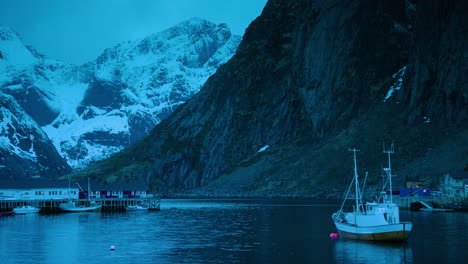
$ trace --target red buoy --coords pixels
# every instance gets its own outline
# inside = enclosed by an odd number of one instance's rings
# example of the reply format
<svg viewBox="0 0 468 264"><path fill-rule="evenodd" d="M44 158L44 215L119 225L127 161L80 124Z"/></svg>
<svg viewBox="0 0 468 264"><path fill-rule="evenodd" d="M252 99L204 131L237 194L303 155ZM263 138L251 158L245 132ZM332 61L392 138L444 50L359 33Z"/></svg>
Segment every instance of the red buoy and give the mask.
<svg viewBox="0 0 468 264"><path fill-rule="evenodd" d="M330 238L339 238L339 234L337 233L331 233L330 236Z"/></svg>

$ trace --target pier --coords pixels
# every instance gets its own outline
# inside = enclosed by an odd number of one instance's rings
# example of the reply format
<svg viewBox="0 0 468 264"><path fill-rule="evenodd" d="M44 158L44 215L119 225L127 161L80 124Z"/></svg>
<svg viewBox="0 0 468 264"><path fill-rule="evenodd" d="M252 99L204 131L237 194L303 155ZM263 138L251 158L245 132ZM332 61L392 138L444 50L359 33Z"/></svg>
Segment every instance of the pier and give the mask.
<svg viewBox="0 0 468 264"><path fill-rule="evenodd" d="M125 211L125 207L131 205L144 204L148 206L149 210L160 210L160 197L148 197L146 198L102 198L92 199L96 202L102 204L102 212L120 212ZM0 200L0 212L11 212L13 208L28 205L41 208L41 213L58 213L62 212L59 208L59 204L66 202L68 200L59 200L55 199L39 200L35 199L33 200ZM86 199L78 199L74 201L76 201L77 205L82 205L90 202Z"/></svg>
<svg viewBox="0 0 468 264"><path fill-rule="evenodd" d="M433 211L445 211L443 210L437 210L438 208L451 209L458 211L468 211L468 199L463 197L434 196L430 196L424 197L416 196L404 197L394 196L394 201L400 208L405 209L418 210L421 208L426 208L433 209Z"/></svg>

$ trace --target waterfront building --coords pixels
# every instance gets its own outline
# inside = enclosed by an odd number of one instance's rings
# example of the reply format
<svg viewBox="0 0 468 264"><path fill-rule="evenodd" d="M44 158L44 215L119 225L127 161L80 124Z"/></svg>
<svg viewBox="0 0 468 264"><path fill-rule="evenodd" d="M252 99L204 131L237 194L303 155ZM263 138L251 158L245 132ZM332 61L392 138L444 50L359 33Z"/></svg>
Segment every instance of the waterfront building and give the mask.
<svg viewBox="0 0 468 264"><path fill-rule="evenodd" d="M107 198L105 199L116 198L149 198L153 196L150 192L148 187L145 183L138 181L129 181L125 182L111 182L97 183L91 182L90 187L90 198L94 199ZM76 184L86 188L81 188L79 195L79 199L84 199L88 198L88 190L85 182L81 183Z"/></svg>
<svg viewBox="0 0 468 264"><path fill-rule="evenodd" d="M68 181L54 180L27 179L29 180L0 181L0 200L49 200L78 199L79 193L78 187L69 186Z"/></svg>
<svg viewBox="0 0 468 264"><path fill-rule="evenodd" d="M447 195L453 197L467 197L468 195L468 171L458 171L456 172L446 173L442 179L441 186L441 190Z"/></svg>

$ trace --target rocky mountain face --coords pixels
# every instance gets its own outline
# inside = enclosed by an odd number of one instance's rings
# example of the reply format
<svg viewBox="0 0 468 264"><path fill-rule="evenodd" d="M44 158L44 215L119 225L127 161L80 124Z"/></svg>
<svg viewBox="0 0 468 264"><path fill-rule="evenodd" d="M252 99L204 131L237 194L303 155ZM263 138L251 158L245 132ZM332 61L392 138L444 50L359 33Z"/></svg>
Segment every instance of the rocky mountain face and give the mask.
<svg viewBox="0 0 468 264"><path fill-rule="evenodd" d="M57 150L72 168L81 168L115 153L144 136L157 124L171 113L181 104L196 93L210 75L233 55L240 41L240 37L233 35L225 24L217 25L204 20L195 18L181 23L169 29L138 40L121 43L112 48L107 49L96 60L81 66L71 65L50 59L40 54L31 47L24 45L20 37L8 28L0 28L0 94L9 95L30 117L34 120L51 140Z"/></svg>
<svg viewBox="0 0 468 264"><path fill-rule="evenodd" d="M467 5L461 1L352 1L270 0L261 15L249 27L235 56L207 81L200 92L176 110L171 117L163 121L143 140L116 155L80 172L76 176L91 176L103 179L142 178L153 184L153 188L168 191L188 191L215 195L235 194L308 193L342 191L342 184L347 182L353 158L347 151L348 147L360 147L359 166L369 172L369 183L379 182L379 171L385 160L382 154L382 143L395 143L398 155L394 158L394 168L399 176L399 181L414 177L434 177L447 171L461 169L468 163L466 59Z"/></svg>
<svg viewBox="0 0 468 264"><path fill-rule="evenodd" d="M58 106L54 103L56 95L49 91L49 83L56 82L56 79L48 79L50 72L61 71L56 76L65 75L73 70L56 61L46 59L31 47L25 46L18 35L8 28L0 27L0 140L0 177L9 179L39 176L51 178L56 176L71 172L71 168L59 154L48 137L39 126L52 121L59 113Z"/></svg>
<svg viewBox="0 0 468 264"><path fill-rule="evenodd" d="M32 118L18 105L13 97L0 94L0 179L7 179L22 178L34 176L39 176L47 178L53 178L57 175L62 175L71 172L71 168L59 154L54 147L47 136Z"/></svg>
<svg viewBox="0 0 468 264"><path fill-rule="evenodd" d="M209 76L213 74L219 66L227 61L234 53L240 41L240 37L233 35L225 24L217 25L202 19L191 19L160 33L155 34L140 40L126 42L105 50L95 61L84 66L84 70L90 73L85 93L79 105L75 108L71 119L69 112L65 112L44 128L56 146L73 167L81 168L120 150L144 136L157 124L198 91Z"/></svg>

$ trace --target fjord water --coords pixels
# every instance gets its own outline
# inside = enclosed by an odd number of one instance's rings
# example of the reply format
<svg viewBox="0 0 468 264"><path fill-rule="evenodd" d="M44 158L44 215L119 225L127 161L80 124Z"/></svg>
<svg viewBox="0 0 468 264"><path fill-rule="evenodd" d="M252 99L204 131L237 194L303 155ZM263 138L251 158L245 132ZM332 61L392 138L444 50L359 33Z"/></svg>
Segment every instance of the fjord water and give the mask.
<svg viewBox="0 0 468 264"><path fill-rule="evenodd" d="M371 243L342 240L330 240L329 233L336 232L330 216L337 209L339 202L331 201L213 200L162 200L160 212L92 213L76 213L52 215L20 215L0 218L0 263L186 263L462 263L468 259L468 213L438 213L401 211L401 218L414 222L414 232L407 243ZM110 250L111 245L115 246L115 251Z"/></svg>

